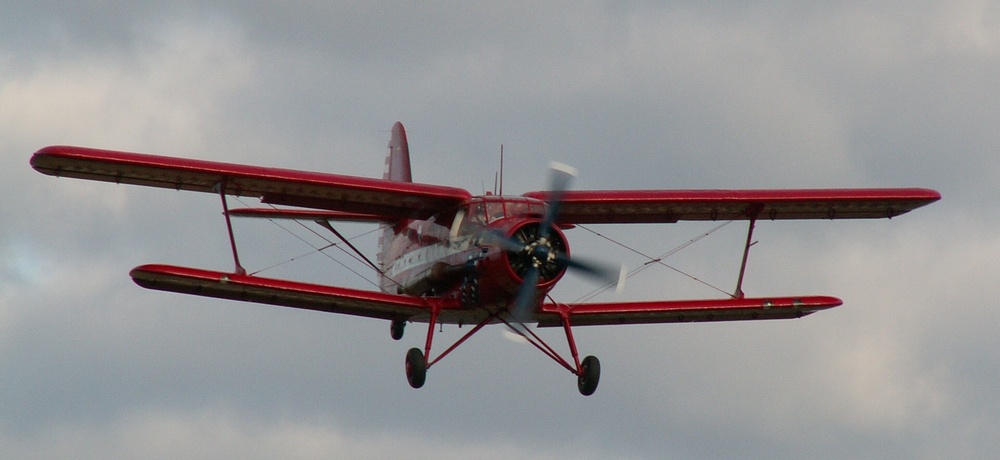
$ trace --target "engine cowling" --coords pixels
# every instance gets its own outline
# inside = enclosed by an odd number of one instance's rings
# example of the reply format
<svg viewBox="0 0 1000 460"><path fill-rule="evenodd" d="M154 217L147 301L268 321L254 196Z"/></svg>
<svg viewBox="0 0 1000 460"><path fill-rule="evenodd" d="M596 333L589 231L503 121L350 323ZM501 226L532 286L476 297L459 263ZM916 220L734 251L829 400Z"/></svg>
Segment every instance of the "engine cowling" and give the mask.
<svg viewBox="0 0 1000 460"><path fill-rule="evenodd" d="M569 257L567 242L563 234L557 229L551 229L545 237L541 237L541 222L535 221L521 224L514 229L510 236L511 240L516 242L523 246L523 250L517 251L508 249L505 253L507 263L513 273L522 281L528 270L535 265L539 268L539 286L558 280L566 270L566 264L561 262Z"/></svg>
<svg viewBox="0 0 1000 460"><path fill-rule="evenodd" d="M566 271L569 249L564 234L557 229L550 229L547 235L542 235L540 219L530 218L501 222L489 232L492 236L483 237L489 248L480 264L479 291L483 304L497 304L510 305L523 286L527 282L534 284L535 298L539 299L551 289ZM537 265L537 278L530 274Z"/></svg>

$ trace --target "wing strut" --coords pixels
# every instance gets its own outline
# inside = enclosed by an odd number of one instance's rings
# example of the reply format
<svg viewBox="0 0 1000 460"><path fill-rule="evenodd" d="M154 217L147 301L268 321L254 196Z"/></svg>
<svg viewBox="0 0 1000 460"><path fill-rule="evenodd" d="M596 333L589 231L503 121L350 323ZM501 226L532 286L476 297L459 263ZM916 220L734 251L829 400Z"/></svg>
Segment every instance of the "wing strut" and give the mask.
<svg viewBox="0 0 1000 460"><path fill-rule="evenodd" d="M329 230L359 256L365 262L375 270L380 275L384 275L384 272L363 253L338 231L332 226L328 220L324 219L319 219L314 221L319 225Z"/></svg>
<svg viewBox="0 0 1000 460"><path fill-rule="evenodd" d="M742 287L748 260L749 250L754 243L752 239L756 221L762 207L758 206L748 211L749 219L748 233L740 269L736 288L733 295L733 299L744 299L744 294Z"/></svg>
<svg viewBox="0 0 1000 460"><path fill-rule="evenodd" d="M224 178L212 188L217 188L221 199L225 220L230 241L235 265L235 273L241 275L246 275L246 270L240 263L229 211L226 196L226 181Z"/></svg>

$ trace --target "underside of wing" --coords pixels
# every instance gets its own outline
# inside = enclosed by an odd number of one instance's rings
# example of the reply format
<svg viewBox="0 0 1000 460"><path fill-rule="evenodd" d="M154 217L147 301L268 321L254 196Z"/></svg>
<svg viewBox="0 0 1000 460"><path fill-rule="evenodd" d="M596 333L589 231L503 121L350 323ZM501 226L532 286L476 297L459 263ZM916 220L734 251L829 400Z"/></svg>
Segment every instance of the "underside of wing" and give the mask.
<svg viewBox="0 0 1000 460"><path fill-rule="evenodd" d="M753 218L774 220L785 219L830 219L891 218L936 201L941 197L937 191L921 188L870 188L866 189L795 189L773 190L674 190L566 191L561 198L560 215L556 218L559 224L631 223L672 223L681 221L747 220ZM529 192L525 196L548 201L555 195L551 192Z"/></svg>
<svg viewBox="0 0 1000 460"><path fill-rule="evenodd" d="M37 170L47 175L193 191L219 193L221 187L227 195L256 197L267 203L379 216L387 221L408 218L426 218L438 212L456 207L471 196L468 191L450 187L349 176L215 162L67 146L50 146L37 151L31 158L31 165Z"/></svg>
<svg viewBox="0 0 1000 460"><path fill-rule="evenodd" d="M289 209L263 208L240 208L229 210L229 215L236 217L301 220L318 221L363 222L391 222L383 216L375 214L333 211Z"/></svg>
<svg viewBox="0 0 1000 460"><path fill-rule="evenodd" d="M266 304L373 318L403 320L426 316L432 302L442 302L435 298L421 298L388 294L384 293L304 283L167 265L143 265L132 270L130 275L136 283L144 288L225 299ZM452 308L448 305L441 306L445 309Z"/></svg>
<svg viewBox="0 0 1000 460"><path fill-rule="evenodd" d="M566 311L573 326L693 322L754 320L799 318L817 311L842 305L842 301L836 297L818 296L803 297L747 298L709 300L654 301L642 302L608 303L593 303L572 305L544 304L536 317L540 327L561 326L561 311Z"/></svg>

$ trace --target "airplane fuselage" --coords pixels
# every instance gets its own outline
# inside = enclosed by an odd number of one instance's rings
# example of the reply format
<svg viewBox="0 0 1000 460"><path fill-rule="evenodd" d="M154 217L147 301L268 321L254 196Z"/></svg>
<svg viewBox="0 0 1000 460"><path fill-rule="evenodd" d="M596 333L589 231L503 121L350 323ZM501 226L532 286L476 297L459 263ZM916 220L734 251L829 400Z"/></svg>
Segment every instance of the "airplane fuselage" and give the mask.
<svg viewBox="0 0 1000 460"><path fill-rule="evenodd" d="M539 226L547 206L540 200L518 196L485 195L472 198L456 209L433 216L426 220L406 220L385 228L379 258L383 273L379 286L385 292L415 296L456 297L466 308L507 308L517 293L527 267L536 264L544 268L537 284L539 300L558 280L566 267L556 266L549 260L541 260L524 251L511 250L500 240L532 242L530 231ZM568 254L568 246L561 232L556 228L549 238L552 253Z"/></svg>

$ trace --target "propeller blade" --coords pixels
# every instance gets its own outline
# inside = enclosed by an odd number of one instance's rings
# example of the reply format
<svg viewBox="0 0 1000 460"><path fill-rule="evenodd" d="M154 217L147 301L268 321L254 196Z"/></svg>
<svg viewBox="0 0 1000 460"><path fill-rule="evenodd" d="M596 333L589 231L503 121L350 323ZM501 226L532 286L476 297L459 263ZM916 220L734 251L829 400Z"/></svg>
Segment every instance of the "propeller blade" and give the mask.
<svg viewBox="0 0 1000 460"><path fill-rule="evenodd" d="M532 267L526 272L521 286L516 297L513 310L513 317L517 322L522 322L528 319L528 314L530 310L535 302L536 288L540 275L540 271L538 267Z"/></svg>
<svg viewBox="0 0 1000 460"><path fill-rule="evenodd" d="M577 258L570 259L561 254L557 258L557 263L563 264L567 267L576 271L580 274L604 283L619 283L621 268L615 268L606 264L590 261L582 261Z"/></svg>
<svg viewBox="0 0 1000 460"><path fill-rule="evenodd" d="M551 228L557 218L562 199L572 180L576 176L577 172L575 168L558 162L550 162L549 166L551 171L550 184L550 189L551 195L548 203L548 208L543 220L539 234L540 238L547 238Z"/></svg>
<svg viewBox="0 0 1000 460"><path fill-rule="evenodd" d="M624 265L620 271L603 264L573 260L550 244L549 240L560 211L562 200L572 180L576 175L576 169L562 163L550 162L551 173L546 212L534 234L516 232L516 237L508 237L498 230L485 230L484 239L498 245L506 251L522 254L532 265L523 273L522 282L511 308L511 315L514 320L522 323L529 319L531 309L536 307L537 285L542 275L542 265L551 263L553 259L558 266L574 269L582 274L608 284L617 284L621 288L625 273ZM551 270L551 266L546 265L546 270ZM547 272L546 276L555 276Z"/></svg>
<svg viewBox="0 0 1000 460"><path fill-rule="evenodd" d="M525 244L513 238L505 236L502 231L495 229L489 229L482 232L482 239L489 243L494 243L498 245L504 250L512 252L520 252L526 249L526 245Z"/></svg>
<svg viewBox="0 0 1000 460"><path fill-rule="evenodd" d="M628 270L625 264L623 263L620 268L620 273L616 285L615 293L620 294L623 292L628 275Z"/></svg>

